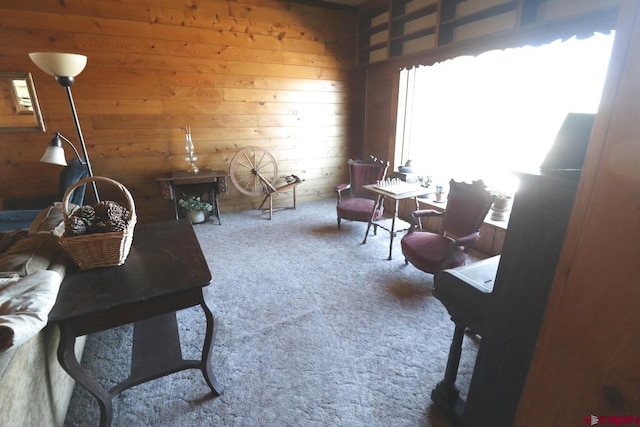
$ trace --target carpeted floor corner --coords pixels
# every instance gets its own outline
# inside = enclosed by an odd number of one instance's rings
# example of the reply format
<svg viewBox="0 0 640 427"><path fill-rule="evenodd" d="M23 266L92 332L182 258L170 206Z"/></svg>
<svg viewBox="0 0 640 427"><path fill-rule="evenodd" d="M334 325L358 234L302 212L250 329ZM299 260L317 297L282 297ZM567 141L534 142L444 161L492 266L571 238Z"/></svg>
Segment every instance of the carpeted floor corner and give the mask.
<svg viewBox="0 0 640 427"><path fill-rule="evenodd" d="M114 399L114 426L395 426L448 427L452 425L430 400L430 392L443 375L454 326L445 309L431 294L433 277L403 263L400 251L400 234L394 241L394 260L388 261L389 234L381 229L362 246L366 224L346 222L337 230L334 199L298 203L298 209L275 212L271 221L260 210L222 215L222 226L209 222L194 226L214 279L208 290L218 325L214 346L213 371L226 390L220 398L212 398L199 370L187 370L129 389ZM107 389L128 376L132 329L129 325L89 336L82 362ZM184 358L198 358L202 344L205 320L199 307L178 312ZM65 426L94 426L99 424L99 408L94 398L81 387L75 386ZM467 392L478 344L472 337L465 337L459 380L463 396Z"/></svg>

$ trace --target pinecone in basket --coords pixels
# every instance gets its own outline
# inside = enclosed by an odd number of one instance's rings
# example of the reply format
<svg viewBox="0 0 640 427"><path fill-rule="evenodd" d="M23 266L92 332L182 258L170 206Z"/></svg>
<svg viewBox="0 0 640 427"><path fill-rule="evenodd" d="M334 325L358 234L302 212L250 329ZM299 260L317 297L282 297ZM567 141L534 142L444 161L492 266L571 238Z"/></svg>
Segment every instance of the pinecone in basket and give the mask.
<svg viewBox="0 0 640 427"><path fill-rule="evenodd" d="M101 201L93 207L99 220L105 221L113 221L117 220L126 219L128 215L128 210L117 203L113 201Z"/></svg>
<svg viewBox="0 0 640 427"><path fill-rule="evenodd" d="M86 205L78 208L68 217L65 223L65 235L70 236L74 236L86 234L91 225L95 219L95 212L93 206Z"/></svg>
<svg viewBox="0 0 640 427"><path fill-rule="evenodd" d="M96 215L95 211L93 207L88 205L84 205L75 210L70 216L78 217L84 220L87 224L91 224L95 219Z"/></svg>
<svg viewBox="0 0 640 427"><path fill-rule="evenodd" d="M90 234L99 233L106 233L111 231L106 223L107 222L101 221L103 220L98 220L90 226L89 230L88 230Z"/></svg>
<svg viewBox="0 0 640 427"><path fill-rule="evenodd" d="M101 233L114 232L118 232L126 230L128 223L129 210L114 201L102 201L94 206L96 213L96 222L92 228L92 232Z"/></svg>
<svg viewBox="0 0 640 427"><path fill-rule="evenodd" d="M114 220L109 220L105 222L106 229L110 232L116 232L125 231L129 222L125 219L116 219Z"/></svg>
<svg viewBox="0 0 640 427"><path fill-rule="evenodd" d="M75 210L67 219L65 226L65 236L76 236L97 233L119 232L125 231L128 225L128 219L129 213L128 209L113 201L102 201L93 206L85 205Z"/></svg>
<svg viewBox="0 0 640 427"><path fill-rule="evenodd" d="M86 234L89 228L89 223L79 216L72 215L68 217L65 223L65 236L76 236Z"/></svg>

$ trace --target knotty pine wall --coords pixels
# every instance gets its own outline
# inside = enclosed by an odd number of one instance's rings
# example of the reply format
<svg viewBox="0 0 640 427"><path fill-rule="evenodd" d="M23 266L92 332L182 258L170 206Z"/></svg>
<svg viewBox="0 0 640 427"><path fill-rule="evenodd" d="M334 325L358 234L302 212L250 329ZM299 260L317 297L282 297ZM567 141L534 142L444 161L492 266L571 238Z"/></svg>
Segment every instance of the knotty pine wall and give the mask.
<svg viewBox="0 0 640 427"><path fill-rule="evenodd" d="M55 51L79 53L88 56L87 68L77 77L72 90L95 175L109 176L125 184L133 194L140 223L171 218L173 205L160 197L156 176L184 167L184 127L190 125L199 167L228 171L230 159L241 148L252 144L266 149L276 158L281 177L293 173L306 180L298 189L298 201L334 196L335 185L345 180L347 159L361 155L362 96L357 71L353 71L355 56L355 10L271 0L71 0L67 1L33 0L26 2L0 0L0 71L31 71L47 128L46 133L0 134L0 198L33 197L55 193L60 167L37 162L55 130L76 142L77 138L64 90L54 79L37 68L27 56L30 51ZM255 209L261 200L241 195L229 184L230 195L220 197L222 212ZM74 157L67 147L67 158Z"/></svg>

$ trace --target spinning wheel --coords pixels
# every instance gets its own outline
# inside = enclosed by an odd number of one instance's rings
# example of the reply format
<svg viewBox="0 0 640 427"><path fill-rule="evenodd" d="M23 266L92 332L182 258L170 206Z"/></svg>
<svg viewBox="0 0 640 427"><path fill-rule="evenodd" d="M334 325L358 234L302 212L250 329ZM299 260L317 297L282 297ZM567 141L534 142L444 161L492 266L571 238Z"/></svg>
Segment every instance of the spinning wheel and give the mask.
<svg viewBox="0 0 640 427"><path fill-rule="evenodd" d="M230 165L230 177L232 182L238 191L249 196L255 196L267 194L276 190L274 185L277 178L278 169L274 157L268 152L261 148L253 146L249 146L239 150L232 159Z"/></svg>
<svg viewBox="0 0 640 427"><path fill-rule="evenodd" d="M269 202L269 219L272 219L273 205L273 197L287 191L292 190L293 194L293 206L289 207L281 207L277 209L296 209L296 188L302 181L299 177L292 175L285 177L286 183L279 187L275 186L278 170L274 157L268 152L261 148L253 146L249 146L239 150L234 156L231 161L229 174L232 182L238 191L249 196L254 196L265 195L263 201L258 209L263 209L267 201Z"/></svg>

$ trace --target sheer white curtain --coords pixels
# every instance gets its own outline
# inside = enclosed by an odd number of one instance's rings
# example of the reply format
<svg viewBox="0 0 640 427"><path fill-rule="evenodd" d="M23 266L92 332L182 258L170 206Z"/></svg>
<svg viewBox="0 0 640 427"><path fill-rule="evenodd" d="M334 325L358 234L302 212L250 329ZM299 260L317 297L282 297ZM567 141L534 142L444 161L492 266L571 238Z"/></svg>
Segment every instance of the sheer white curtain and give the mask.
<svg viewBox="0 0 640 427"><path fill-rule="evenodd" d="M452 178L470 180L481 178L494 187L510 186L507 172L517 170L537 170L568 112L593 113L597 111L606 74L614 35L597 34L589 39L558 41L542 46L490 51L476 57L465 56L428 66L421 66L401 72L401 90L398 121L400 130L396 143L401 163L410 159L421 166L421 174L433 176L435 180L445 183Z"/></svg>

